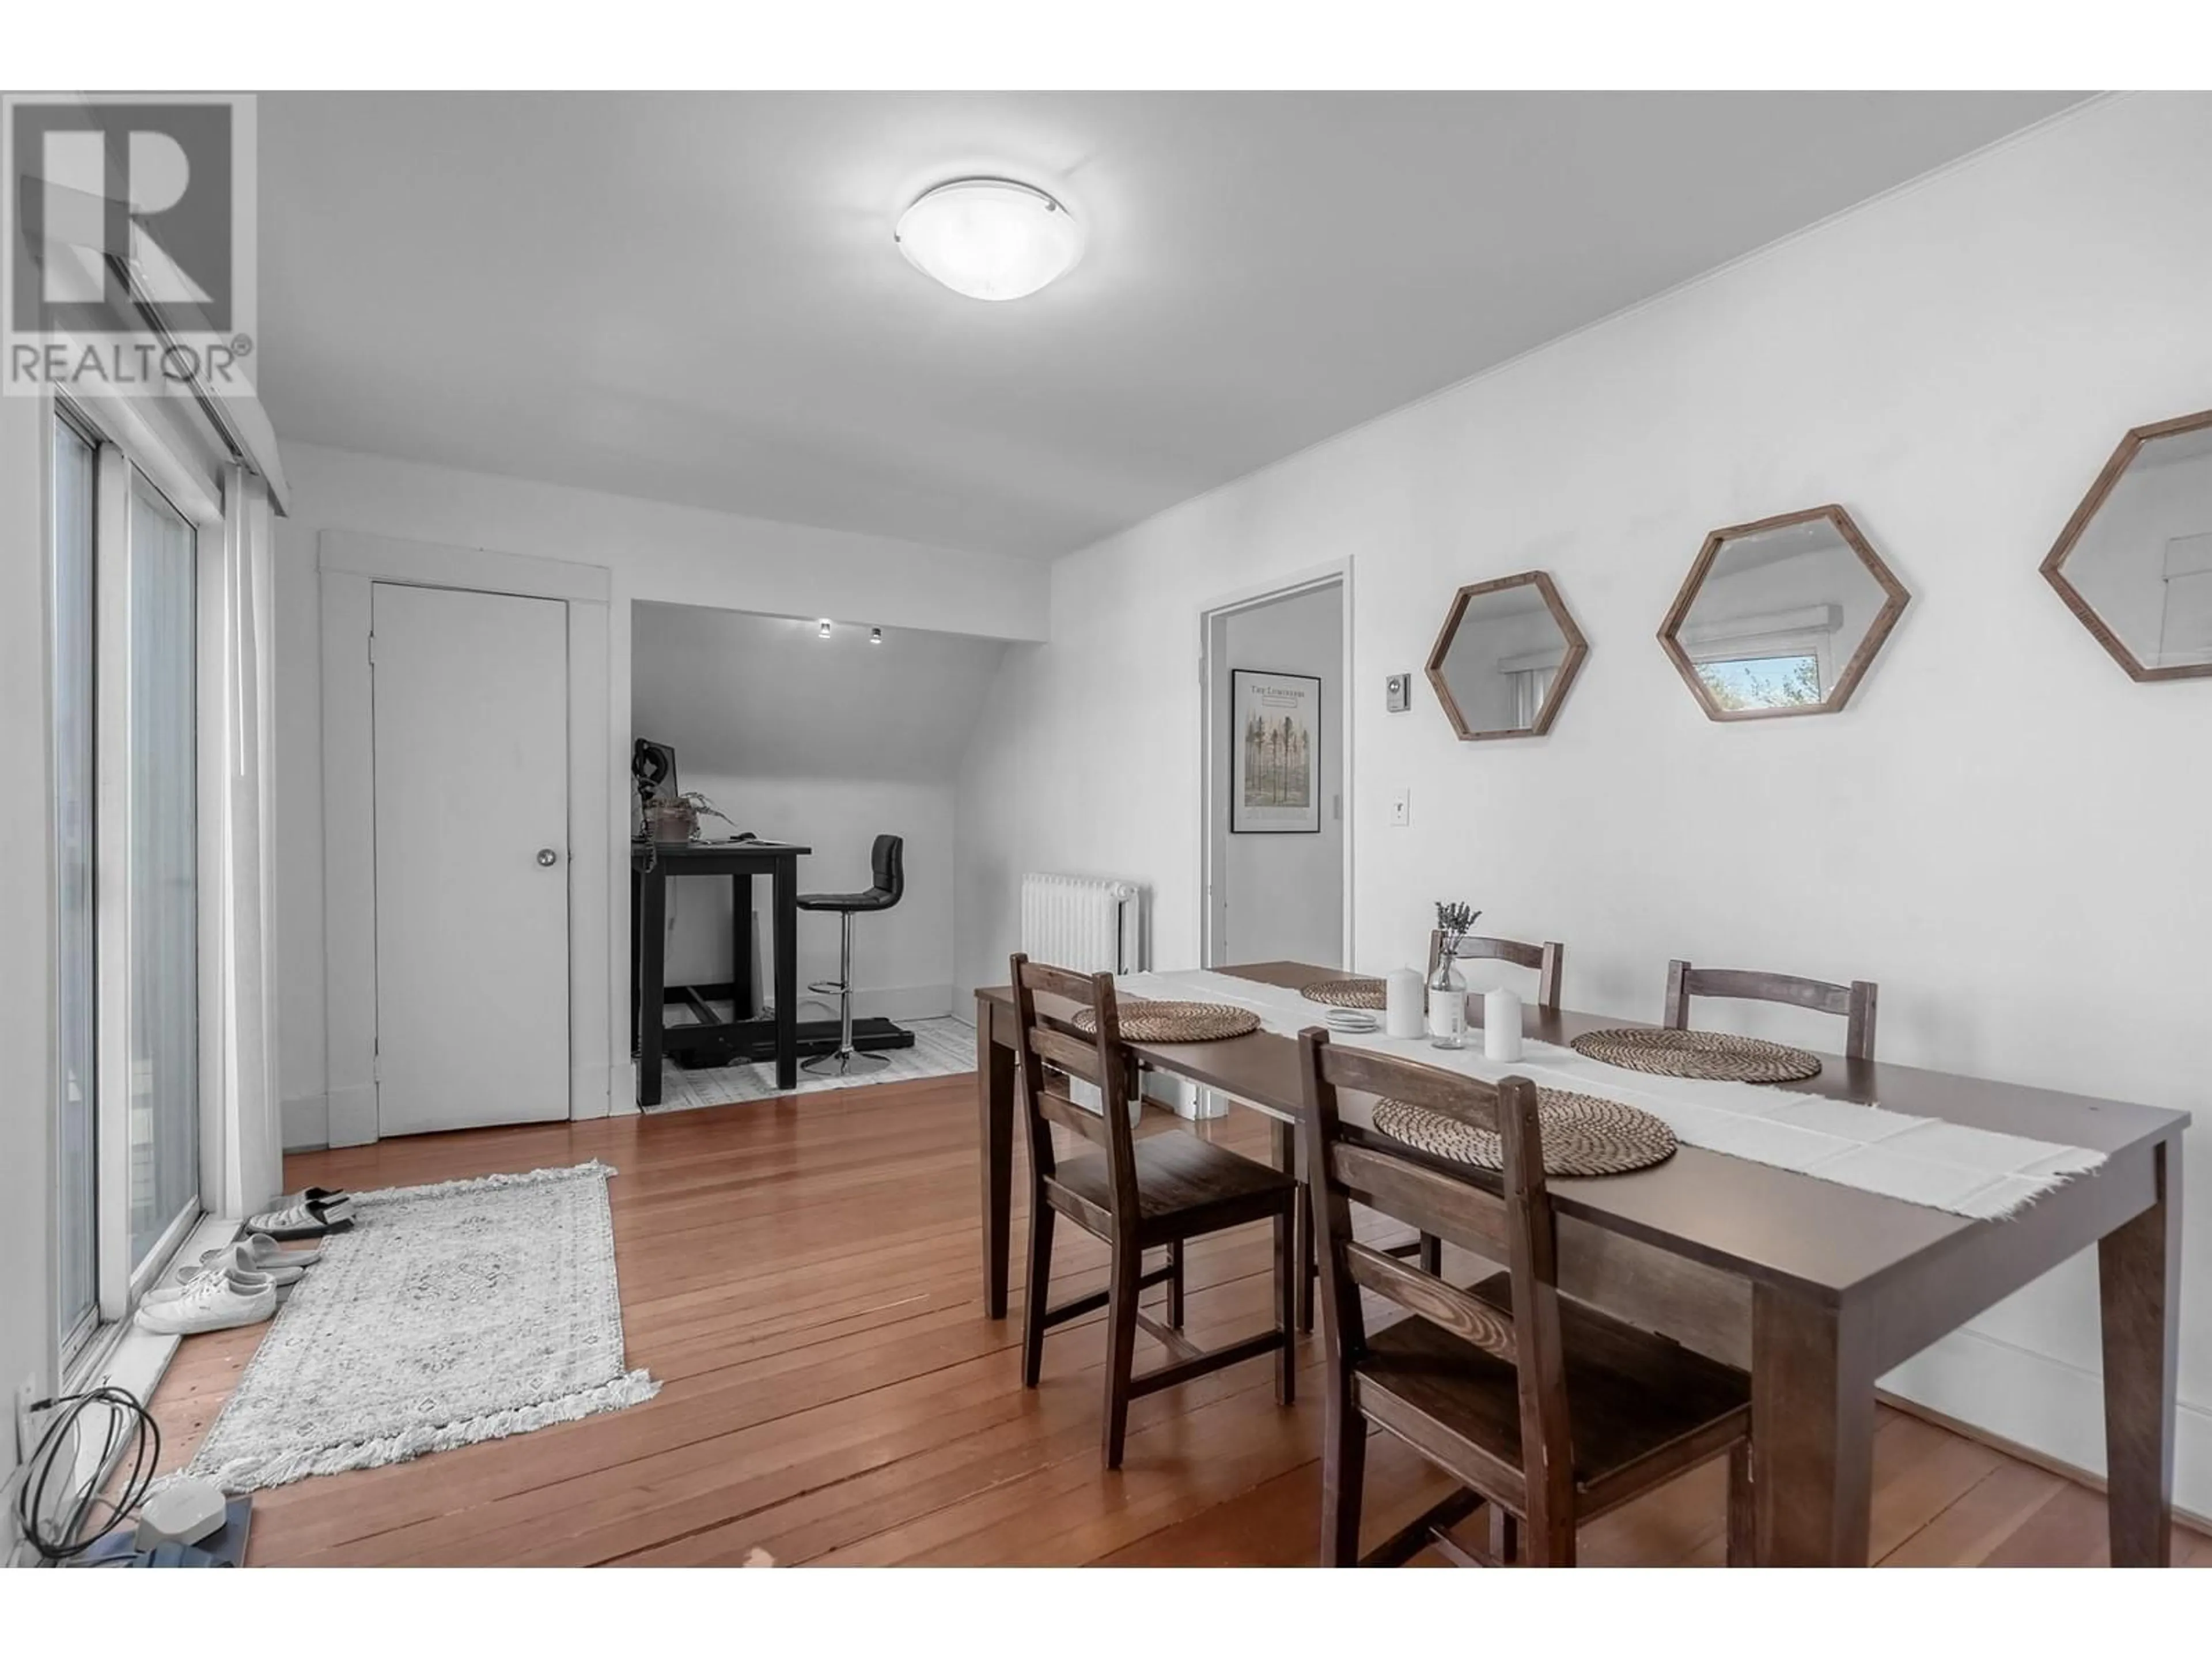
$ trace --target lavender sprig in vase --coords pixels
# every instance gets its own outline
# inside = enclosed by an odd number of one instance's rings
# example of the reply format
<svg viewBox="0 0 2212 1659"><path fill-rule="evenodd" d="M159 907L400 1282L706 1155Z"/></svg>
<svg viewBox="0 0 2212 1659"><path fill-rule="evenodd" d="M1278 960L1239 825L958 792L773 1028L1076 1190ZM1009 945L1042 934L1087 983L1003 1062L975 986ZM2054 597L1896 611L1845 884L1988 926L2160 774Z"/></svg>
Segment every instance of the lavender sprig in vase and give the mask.
<svg viewBox="0 0 2212 1659"><path fill-rule="evenodd" d="M1439 902L1437 908L1439 948L1435 968L1428 981L1426 1000L1429 1035L1432 1046L1447 1049L1462 1048L1466 1042L1468 983L1456 964L1457 948L1481 913L1462 902Z"/></svg>

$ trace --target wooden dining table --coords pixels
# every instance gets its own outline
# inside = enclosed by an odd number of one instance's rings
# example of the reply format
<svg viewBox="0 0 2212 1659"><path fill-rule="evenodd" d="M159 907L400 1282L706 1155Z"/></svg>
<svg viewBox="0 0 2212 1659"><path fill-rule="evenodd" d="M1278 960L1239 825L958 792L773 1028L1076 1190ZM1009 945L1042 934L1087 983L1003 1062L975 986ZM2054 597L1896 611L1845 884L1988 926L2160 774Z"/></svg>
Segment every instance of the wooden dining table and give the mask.
<svg viewBox="0 0 2212 1659"><path fill-rule="evenodd" d="M2096 1151L2106 1160L2002 1220L1978 1220L1686 1145L1662 1164L1626 1175L1552 1178L1562 1291L1749 1371L1753 1383L1755 1558L1763 1565L1865 1565L1868 1559L1877 1378L2087 1247L2098 1249L2111 1558L2115 1565L2167 1565L2171 1551L2185 1113L1876 1061L1826 1057L1818 1077L1787 1086L1804 1092ZM1007 1304L1017 1036L1011 993L1000 986L976 992L984 1298L988 1317L1004 1318ZM1220 1042L1127 1044L1142 1065L1218 1091L1283 1122L1302 1115L1304 1086L1296 1042L1263 1031ZM1564 1045L1582 1033L1637 1022L1526 1006L1525 1037ZM1215 970L1269 985L1297 988L1341 971L1274 961ZM1479 1028L1483 1000L1474 997L1469 1019Z"/></svg>

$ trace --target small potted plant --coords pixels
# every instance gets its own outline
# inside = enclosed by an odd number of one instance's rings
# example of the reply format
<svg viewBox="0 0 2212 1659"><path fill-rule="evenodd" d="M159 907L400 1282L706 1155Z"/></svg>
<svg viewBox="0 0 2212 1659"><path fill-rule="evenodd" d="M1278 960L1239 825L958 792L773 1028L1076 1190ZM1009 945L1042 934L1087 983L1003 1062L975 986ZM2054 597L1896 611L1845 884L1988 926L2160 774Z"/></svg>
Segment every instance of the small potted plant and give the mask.
<svg viewBox="0 0 2212 1659"><path fill-rule="evenodd" d="M1431 1046L1451 1050L1466 1045L1468 982L1455 964L1458 947L1481 913L1462 902L1439 902L1437 906L1437 927L1440 937L1437 963L1427 986L1427 1020Z"/></svg>
<svg viewBox="0 0 2212 1659"><path fill-rule="evenodd" d="M643 807L648 838L657 844L682 844L698 838L701 817L711 817L736 826L702 792L690 791L671 796L656 796L646 800Z"/></svg>

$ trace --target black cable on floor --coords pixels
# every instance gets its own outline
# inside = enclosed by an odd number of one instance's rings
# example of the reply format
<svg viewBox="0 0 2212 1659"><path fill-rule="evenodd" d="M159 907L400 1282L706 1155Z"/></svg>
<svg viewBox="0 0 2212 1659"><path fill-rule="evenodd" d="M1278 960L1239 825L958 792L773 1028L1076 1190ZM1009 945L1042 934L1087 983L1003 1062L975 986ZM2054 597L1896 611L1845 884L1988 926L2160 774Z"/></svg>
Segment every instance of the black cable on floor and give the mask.
<svg viewBox="0 0 2212 1659"><path fill-rule="evenodd" d="M56 1563L81 1555L134 1512L146 1497L159 1462L162 1439L157 1425L142 1402L125 1389L106 1386L33 1402L31 1409L54 1412L28 1461L18 1491L17 1519L21 1533L46 1563ZM117 1499L100 1498L96 1491L85 1492L64 1522L58 1536L48 1536L41 1530L48 1488L64 1450L75 1449L74 1428L85 1413L95 1406L108 1409L106 1437L95 1469L106 1471L129 1434L132 1447L131 1472ZM96 1504L107 1507L107 1519L94 1530L86 1524ZM77 1460L72 1456L64 1479L74 1479Z"/></svg>

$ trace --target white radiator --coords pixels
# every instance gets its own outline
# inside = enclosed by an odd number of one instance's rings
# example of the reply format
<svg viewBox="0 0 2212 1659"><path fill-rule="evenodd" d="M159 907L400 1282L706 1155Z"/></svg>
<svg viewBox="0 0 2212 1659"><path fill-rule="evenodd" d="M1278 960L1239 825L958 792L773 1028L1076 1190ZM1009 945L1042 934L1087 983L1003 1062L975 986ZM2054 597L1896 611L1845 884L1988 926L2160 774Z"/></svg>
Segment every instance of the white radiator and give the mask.
<svg viewBox="0 0 2212 1659"><path fill-rule="evenodd" d="M1133 884L1118 880L1063 875L1030 874L1022 878L1020 948L1034 960L1079 972L1134 973L1143 968L1140 890Z"/></svg>

